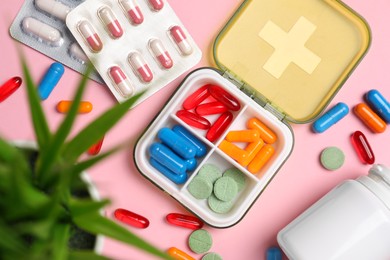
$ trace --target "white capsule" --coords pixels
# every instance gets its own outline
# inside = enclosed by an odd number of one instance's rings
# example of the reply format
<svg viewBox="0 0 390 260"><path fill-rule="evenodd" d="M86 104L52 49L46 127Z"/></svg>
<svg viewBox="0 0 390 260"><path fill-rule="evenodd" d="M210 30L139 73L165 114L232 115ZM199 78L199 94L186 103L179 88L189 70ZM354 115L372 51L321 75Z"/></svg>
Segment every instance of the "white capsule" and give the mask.
<svg viewBox="0 0 390 260"><path fill-rule="evenodd" d="M137 75L142 81L147 83L152 81L153 79L153 74L150 68L142 56L142 55L137 52L136 52L129 54L129 62L132 67L136 73Z"/></svg>
<svg viewBox="0 0 390 260"><path fill-rule="evenodd" d="M132 85L122 70L119 66L114 66L109 69L108 73L116 88L121 95L126 98L126 97L130 97L133 93L134 90Z"/></svg>
<svg viewBox="0 0 390 260"><path fill-rule="evenodd" d="M193 50L191 45L187 39L187 38L181 27L177 26L172 26L174 27L170 28L170 33L173 39L177 45L183 55L189 55L191 54Z"/></svg>
<svg viewBox="0 0 390 260"><path fill-rule="evenodd" d="M34 18L30 17L25 17L22 23L22 30L33 37L38 38L39 40L48 44L51 46L56 46L56 47L60 46L63 42L62 36L59 30Z"/></svg>
<svg viewBox="0 0 390 260"><path fill-rule="evenodd" d="M43 11L63 21L65 21L67 15L72 9L68 6L65 5L59 1L51 0L35 0L35 3L38 8Z"/></svg>
<svg viewBox="0 0 390 260"><path fill-rule="evenodd" d="M152 39L151 41L150 39L149 45L152 52L159 63L163 68L168 69L172 67L173 66L173 62L168 52L165 48L162 42L158 39Z"/></svg>
<svg viewBox="0 0 390 260"><path fill-rule="evenodd" d="M126 12L129 19L131 23L136 25L141 24L144 20L143 14L140 9L138 4L137 4L135 0L120 0L120 3L125 12Z"/></svg>
<svg viewBox="0 0 390 260"><path fill-rule="evenodd" d="M81 63L85 63L88 62L88 58L84 52L81 48L77 43L72 43L69 49L70 56L75 59L81 62Z"/></svg>

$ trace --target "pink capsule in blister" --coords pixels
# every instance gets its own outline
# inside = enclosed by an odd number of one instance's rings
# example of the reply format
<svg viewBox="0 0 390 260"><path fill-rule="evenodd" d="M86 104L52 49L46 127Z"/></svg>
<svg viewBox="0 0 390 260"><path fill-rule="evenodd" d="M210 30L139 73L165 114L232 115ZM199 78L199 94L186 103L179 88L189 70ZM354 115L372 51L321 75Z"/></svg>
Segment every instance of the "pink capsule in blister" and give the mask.
<svg viewBox="0 0 390 260"><path fill-rule="evenodd" d="M121 25L116 17L112 11L109 7L104 7L100 9L99 8L98 14L101 20L106 27L111 37L115 39L120 38L123 34L123 30Z"/></svg>
<svg viewBox="0 0 390 260"><path fill-rule="evenodd" d="M166 216L166 219L170 224L190 229L195 230L199 229L203 227L203 222L199 219L196 217L179 213L171 213Z"/></svg>
<svg viewBox="0 0 390 260"><path fill-rule="evenodd" d="M180 110L176 112L176 116L177 116L186 123L191 126L201 129L206 130L210 128L210 123L207 119L189 111L185 110Z"/></svg>
<svg viewBox="0 0 390 260"><path fill-rule="evenodd" d="M362 132L358 131L356 131L352 134L351 139L351 141L354 148L359 158L363 163L372 164L375 162L375 157L373 152L365 136Z"/></svg>
<svg viewBox="0 0 390 260"><path fill-rule="evenodd" d="M162 67L166 69L169 69L173 66L173 62L168 52L165 48L162 42L158 39L152 39L149 43L150 48L157 60Z"/></svg>
<svg viewBox="0 0 390 260"><path fill-rule="evenodd" d="M220 87L219 86L210 84L209 87L209 91L210 93L214 98L222 103L230 109L230 110L237 111L241 108L239 101L232 95Z"/></svg>
<svg viewBox="0 0 390 260"><path fill-rule="evenodd" d="M137 25L141 24L144 20L143 14L142 13L140 9L138 4L133 0L120 0L120 3L125 11L128 15L128 17L131 23Z"/></svg>
<svg viewBox="0 0 390 260"><path fill-rule="evenodd" d="M210 128L207 133L206 136L206 137L209 141L213 142L219 138L222 134L228 127L232 121L233 117L233 115L231 112L227 111L220 116Z"/></svg>
<svg viewBox="0 0 390 260"><path fill-rule="evenodd" d="M16 76L6 81L0 88L0 102L4 101L6 99L11 95L20 87L22 83L22 79L21 78Z"/></svg>
<svg viewBox="0 0 390 260"><path fill-rule="evenodd" d="M179 26L174 26L170 28L170 33L173 39L178 47L180 51L183 55L189 55L192 53L193 49L181 27Z"/></svg>
<svg viewBox="0 0 390 260"><path fill-rule="evenodd" d="M140 215L125 209L116 209L114 213L115 218L120 221L129 225L140 228L147 228L149 225L149 220L146 218Z"/></svg>
<svg viewBox="0 0 390 260"><path fill-rule="evenodd" d="M78 25L78 29L81 34L92 52L98 52L102 50L103 46L103 44L99 36L93 27L87 20L80 22Z"/></svg>
<svg viewBox="0 0 390 260"><path fill-rule="evenodd" d="M195 110L197 114L202 115L202 116L207 115L220 114L225 112L228 111L228 108L222 103L218 101L214 102L211 102L203 104L198 105Z"/></svg>
<svg viewBox="0 0 390 260"><path fill-rule="evenodd" d="M150 5L154 11L158 11L162 9L164 7L164 3L163 0L148 0L148 1Z"/></svg>
<svg viewBox="0 0 390 260"><path fill-rule="evenodd" d="M115 84L117 89L119 92L123 97L127 97L132 95L134 90L132 85L122 70L119 66L114 66L109 69L109 75L111 79Z"/></svg>
<svg viewBox="0 0 390 260"><path fill-rule="evenodd" d="M149 66L146 62L142 56L142 55L137 52L136 52L129 54L129 62L138 76L142 81L147 83L152 81L153 79L153 74Z"/></svg>
<svg viewBox="0 0 390 260"><path fill-rule="evenodd" d="M182 105L184 109L189 110L190 110L196 107L207 98L210 94L208 90L208 85L204 85L185 99Z"/></svg>

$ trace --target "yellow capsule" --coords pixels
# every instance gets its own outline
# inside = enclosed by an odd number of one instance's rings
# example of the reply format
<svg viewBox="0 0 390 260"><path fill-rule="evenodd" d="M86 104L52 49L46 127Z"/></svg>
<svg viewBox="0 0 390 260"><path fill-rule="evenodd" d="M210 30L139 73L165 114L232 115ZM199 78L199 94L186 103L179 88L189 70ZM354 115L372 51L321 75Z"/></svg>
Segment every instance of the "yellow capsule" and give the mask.
<svg viewBox="0 0 390 260"><path fill-rule="evenodd" d="M71 104L72 106L73 101L63 100L59 102L56 107L57 111L61 113L66 113L70 110ZM78 109L78 113L88 113L92 111L93 107L92 103L91 103L87 101L81 101Z"/></svg>
<svg viewBox="0 0 390 260"><path fill-rule="evenodd" d="M259 140L260 136L260 134L258 130L254 129L248 129L250 130L245 130L231 131L228 133L225 139L230 142L253 142Z"/></svg>
<svg viewBox="0 0 390 260"><path fill-rule="evenodd" d="M277 138L276 134L257 118L251 118L247 123L247 127L251 129L257 129L260 133L260 138L262 138L263 139L265 143L271 144L275 142L277 139Z"/></svg>
<svg viewBox="0 0 390 260"><path fill-rule="evenodd" d="M272 145L266 144L257 154L254 158L249 164L247 168L249 172L253 173L254 174L256 173L267 163L274 153L275 150Z"/></svg>
<svg viewBox="0 0 390 260"><path fill-rule="evenodd" d="M178 260L195 260L195 259L186 253L182 251L175 247L172 247L167 250L168 255L172 257L173 259Z"/></svg>

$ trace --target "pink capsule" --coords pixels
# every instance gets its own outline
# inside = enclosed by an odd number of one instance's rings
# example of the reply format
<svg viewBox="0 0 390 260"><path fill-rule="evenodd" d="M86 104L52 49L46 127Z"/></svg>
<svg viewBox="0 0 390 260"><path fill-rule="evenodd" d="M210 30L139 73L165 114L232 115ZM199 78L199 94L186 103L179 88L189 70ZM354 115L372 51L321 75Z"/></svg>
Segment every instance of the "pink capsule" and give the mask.
<svg viewBox="0 0 390 260"><path fill-rule="evenodd" d="M210 128L210 123L207 119L189 111L185 110L180 110L176 112L176 116L177 116L186 123L191 126L201 129L206 130Z"/></svg>
<svg viewBox="0 0 390 260"><path fill-rule="evenodd" d="M168 52L165 48L162 42L158 39L152 39L149 43L150 48L156 58L161 66L166 69L168 69L172 67L173 66L173 62Z"/></svg>
<svg viewBox="0 0 390 260"><path fill-rule="evenodd" d="M228 111L228 108L222 103L218 101L214 102L211 102L203 104L198 105L195 110L197 114L202 115L202 116L207 115L220 114L225 112Z"/></svg>
<svg viewBox="0 0 390 260"><path fill-rule="evenodd" d="M220 87L216 85L209 84L209 88L208 88L210 93L214 98L222 103L230 109L230 110L237 111L241 108L239 101L232 95Z"/></svg>
<svg viewBox="0 0 390 260"><path fill-rule="evenodd" d="M218 139L228 127L232 121L233 117L233 115L231 112L227 111L228 112L223 113L210 128L207 133L206 136L207 139L212 142Z"/></svg>
<svg viewBox="0 0 390 260"><path fill-rule="evenodd" d="M373 152L364 134L363 133L359 131L355 131L351 136L351 141L354 148L358 156L362 163L373 164L375 161L375 157Z"/></svg>
<svg viewBox="0 0 390 260"><path fill-rule="evenodd" d="M104 137L100 139L97 143L93 145L89 148L87 153L92 156L95 155L96 155L100 152L104 139Z"/></svg>
<svg viewBox="0 0 390 260"><path fill-rule="evenodd" d="M169 213L166 217L166 219L170 224L186 228L190 229L195 230L199 229L203 227L203 222L199 219L196 217L179 213Z"/></svg>
<svg viewBox="0 0 390 260"><path fill-rule="evenodd" d="M128 16L129 19L131 23L137 25L141 24L144 20L143 14L142 13L140 9L138 4L133 0L120 0L120 3L125 11L127 12Z"/></svg>
<svg viewBox="0 0 390 260"><path fill-rule="evenodd" d="M181 27L179 26L174 26L170 28L170 33L173 39L178 47L180 51L183 55L189 55L192 53L193 49Z"/></svg>
<svg viewBox="0 0 390 260"><path fill-rule="evenodd" d="M146 218L142 216L128 210L124 209L116 209L114 213L115 218L120 221L129 225L140 228L147 228L149 225L149 220Z"/></svg>
<svg viewBox="0 0 390 260"><path fill-rule="evenodd" d="M148 1L150 5L154 11L158 11L162 9L164 7L164 3L163 0L150 0Z"/></svg>
<svg viewBox="0 0 390 260"><path fill-rule="evenodd" d="M98 14L104 25L106 26L109 33L111 37L115 39L120 38L123 34L123 30L121 25L116 17L112 11L109 7L104 7L100 9L99 8Z"/></svg>
<svg viewBox="0 0 390 260"><path fill-rule="evenodd" d="M189 110L190 110L196 107L207 98L210 94L208 91L208 85L204 85L196 91L186 98L182 105L184 109Z"/></svg>
<svg viewBox="0 0 390 260"><path fill-rule="evenodd" d="M124 97L128 97L132 95L134 91L134 89L128 78L126 76L122 70L119 66L114 66L109 69L108 73L111 79L115 84L115 86L119 93Z"/></svg>
<svg viewBox="0 0 390 260"><path fill-rule="evenodd" d="M149 66L146 62L142 56L142 55L137 52L136 52L129 54L129 62L138 76L141 80L147 83L152 81L153 79L153 74Z"/></svg>
<svg viewBox="0 0 390 260"><path fill-rule="evenodd" d="M103 44L99 36L93 27L88 21L84 20L78 24L78 27L79 31L87 43L89 47L92 52L98 52L102 50L103 46Z"/></svg>
<svg viewBox="0 0 390 260"><path fill-rule="evenodd" d="M21 78L16 76L6 81L0 88L0 102L4 101L6 99L11 95L20 87L22 83L22 79Z"/></svg>

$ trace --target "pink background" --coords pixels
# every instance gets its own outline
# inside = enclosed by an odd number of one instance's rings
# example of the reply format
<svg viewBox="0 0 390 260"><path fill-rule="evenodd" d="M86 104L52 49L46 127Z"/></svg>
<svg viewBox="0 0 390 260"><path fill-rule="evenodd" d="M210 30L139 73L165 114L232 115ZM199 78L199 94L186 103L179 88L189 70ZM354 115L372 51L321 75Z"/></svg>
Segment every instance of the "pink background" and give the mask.
<svg viewBox="0 0 390 260"><path fill-rule="evenodd" d="M343 180L365 175L371 166L360 163L348 137L356 130L364 131L376 155L376 163L390 164L389 150L390 138L390 129L381 134L373 134L361 123L354 114L350 113L347 117L321 135L312 133L309 125L292 125L295 136L295 146L292 154L271 183L242 221L229 229L218 229L205 227L212 235L214 243L211 250L222 255L224 259L265 259L265 252L268 247L276 245L276 233L304 210ZM112 205L106 209L108 216L112 218L112 212L119 207L123 207L147 217L151 224L147 229L128 228L164 251L174 245L198 259L202 256L191 252L187 245L187 238L192 231L167 224L165 217L168 213L175 212L187 213L183 207L141 176L133 164L132 145L89 171L102 196L112 198ZM390 97L390 54L389 50L390 42L389 12L390 4L388 0L365 1L355 0L343 1L363 16L368 22L372 31L372 44L367 55L339 92L330 105L343 101L351 108L363 100L364 93L373 88L378 89L389 101ZM208 66L212 65L210 52L215 38L219 31L240 4L242 0L203 0L191 1L169 0L170 4L202 50L203 58L196 67ZM179 78L130 112L106 136L103 150L126 139L137 139L143 130L160 110L184 76ZM28 112L24 88L22 87L8 99L0 104L0 135L10 140L33 140L34 136ZM23 1L1 1L0 16L0 82L4 82L12 76L22 75L15 46L19 45L9 35L8 30ZM57 127L63 116L55 111L55 105L59 100L71 98L80 75L67 67L64 76L57 87L43 104L53 130ZM79 129L116 102L107 88L91 81L84 99L89 100L94 104L94 111L78 118L75 130ZM328 171L321 167L319 160L320 151L329 146L337 146L345 152L346 157L344 166L335 172ZM103 252L115 259L155 259L136 249L106 239ZM37 83L53 61L35 50L23 46L22 48L28 58L30 66Z"/></svg>

